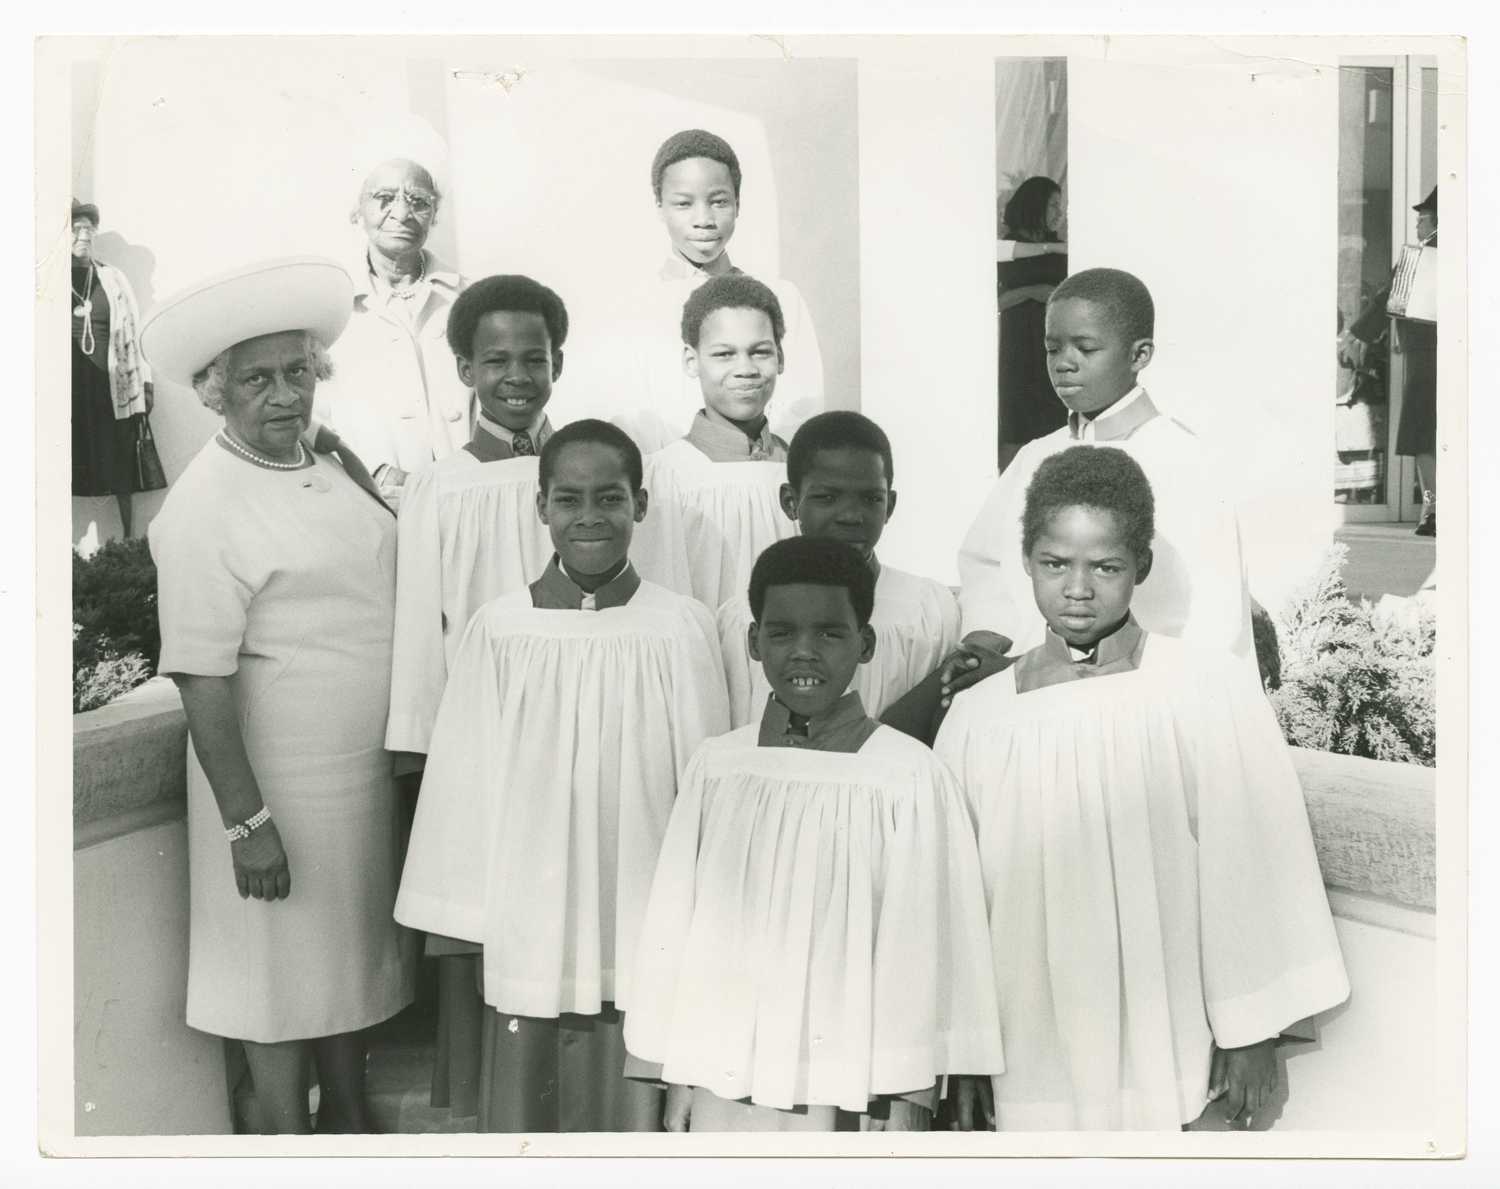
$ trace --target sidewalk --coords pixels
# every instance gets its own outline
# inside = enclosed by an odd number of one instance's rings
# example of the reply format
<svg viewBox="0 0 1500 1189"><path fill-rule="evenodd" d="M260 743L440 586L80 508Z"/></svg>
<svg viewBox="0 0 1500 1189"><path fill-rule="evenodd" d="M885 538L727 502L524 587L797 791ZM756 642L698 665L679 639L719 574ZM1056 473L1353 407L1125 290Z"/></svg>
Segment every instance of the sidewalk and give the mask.
<svg viewBox="0 0 1500 1189"><path fill-rule="evenodd" d="M1364 598L1376 603L1385 593L1408 597L1416 594L1437 564L1435 538L1414 536L1412 524L1346 524L1336 531L1334 539L1347 545L1349 550L1343 578L1350 599Z"/></svg>

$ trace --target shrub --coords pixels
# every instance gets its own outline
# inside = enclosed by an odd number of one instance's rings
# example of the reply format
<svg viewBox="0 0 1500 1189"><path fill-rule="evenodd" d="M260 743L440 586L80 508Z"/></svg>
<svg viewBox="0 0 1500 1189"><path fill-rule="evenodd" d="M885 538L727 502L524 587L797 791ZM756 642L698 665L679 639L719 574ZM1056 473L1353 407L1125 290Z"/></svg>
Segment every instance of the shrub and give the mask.
<svg viewBox="0 0 1500 1189"><path fill-rule="evenodd" d="M1348 548L1336 544L1313 580L1290 601L1280 635L1281 681L1269 694L1286 738L1293 745L1374 759L1434 765L1436 744L1435 657L1435 615L1419 603L1408 617L1380 615L1368 602L1350 603L1340 576Z"/></svg>
<svg viewBox="0 0 1500 1189"><path fill-rule="evenodd" d="M89 558L73 555L73 630L74 712L80 712L105 704L153 676L160 649L156 596L156 570L145 541L140 538L108 542Z"/></svg>

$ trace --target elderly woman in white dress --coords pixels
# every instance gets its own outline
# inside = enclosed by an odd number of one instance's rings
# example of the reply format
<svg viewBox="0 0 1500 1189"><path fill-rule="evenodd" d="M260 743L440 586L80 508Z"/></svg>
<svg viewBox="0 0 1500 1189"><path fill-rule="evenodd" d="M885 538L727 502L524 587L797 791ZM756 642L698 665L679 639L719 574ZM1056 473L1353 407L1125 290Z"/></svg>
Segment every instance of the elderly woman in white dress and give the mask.
<svg viewBox="0 0 1500 1189"><path fill-rule="evenodd" d="M187 1021L193 1028L243 1041L265 1132L310 1130L305 1072L310 1049L320 1086L319 1131L368 1131L363 1091L364 1029L393 1015L412 999L411 977L392 912L397 884L397 822L389 756L382 748L388 704L394 593L395 520L361 463L346 451L316 455L306 445L315 387L329 372L326 351L350 317L350 284L334 261L303 258L262 264L198 286L160 305L145 324L142 343L158 374L191 386L225 421L176 482L149 534L160 577L161 669L178 683L190 730L188 810L191 910Z"/></svg>
<svg viewBox="0 0 1500 1189"><path fill-rule="evenodd" d="M459 451L472 437L475 409L472 393L459 379L445 335L449 311L465 284L459 273L425 247L442 205L433 147L419 160L397 154L373 164L364 175L350 220L363 232L363 242L348 271L353 282L352 315L346 332L332 352L337 378L319 393L318 417L337 431L368 465L388 502L396 507L408 474Z"/></svg>

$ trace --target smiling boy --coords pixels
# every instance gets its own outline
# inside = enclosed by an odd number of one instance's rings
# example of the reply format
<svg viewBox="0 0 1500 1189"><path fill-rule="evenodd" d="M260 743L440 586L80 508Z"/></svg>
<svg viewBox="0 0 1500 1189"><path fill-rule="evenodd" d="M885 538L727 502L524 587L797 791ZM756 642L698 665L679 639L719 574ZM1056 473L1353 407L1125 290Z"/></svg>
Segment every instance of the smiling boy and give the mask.
<svg viewBox="0 0 1500 1189"><path fill-rule="evenodd" d="M714 278L695 290L682 309L680 324L683 372L698 383L701 405L685 436L650 457L646 479L659 515L643 534L642 561L644 574L713 608L742 589L757 555L768 545L793 533L793 524L781 513L780 494L786 475L787 445L772 432L767 414L785 363L783 313L775 294L761 282L738 272Z"/></svg>
<svg viewBox="0 0 1500 1189"><path fill-rule="evenodd" d="M872 658L856 670L852 687L876 716L920 681L955 647L959 636L959 610L952 592L939 582L896 569L877 560L876 547L897 504L891 443L877 423L855 411L837 410L815 415L798 430L787 451L787 481L780 490L781 507L804 537L834 540L855 547L876 577L875 598L870 624L878 645ZM762 667L753 661L746 634L753 617L747 596L738 593L720 607L717 617L729 687L732 722L742 726L759 714L771 692Z"/></svg>
<svg viewBox="0 0 1500 1189"><path fill-rule="evenodd" d="M639 579L629 557L634 528L648 516L639 452L625 432L604 422L583 419L561 429L542 448L535 514L546 527L556 554L535 581L483 605L465 631L437 717L396 910L401 923L483 945L485 1081L480 1090L481 1131L653 1130L660 1126L658 1096L624 1079L621 1014L631 1005L630 964L661 839L681 772L697 744L728 726L723 677L710 614L700 604Z"/></svg>
<svg viewBox="0 0 1500 1189"><path fill-rule="evenodd" d="M871 720L849 682L877 648L870 622L876 583L865 558L849 545L808 536L775 543L758 558L750 582L750 647L773 692L758 721L703 744L692 758L668 826L643 925L626 1036L633 1074L668 1082L667 1130L835 1130L838 1109L862 1115L870 1129L925 1130L930 1124L936 1082L948 1073L998 1071L1003 1065L975 849L961 792L927 748Z"/></svg>
<svg viewBox="0 0 1500 1189"><path fill-rule="evenodd" d="M450 664L473 611L488 600L539 577L552 554L552 545L534 510L539 491L537 454L553 433L545 411L561 372L569 317L558 294L528 277L501 275L479 280L459 297L449 318L448 333L459 380L474 393L479 409L474 435L463 449L415 473L405 486L398 526L398 580L391 709L385 746L395 752L425 754Z"/></svg>
<svg viewBox="0 0 1500 1189"><path fill-rule="evenodd" d="M940 668L944 697L1012 664L1014 655L1039 643L1045 626L1021 562L1020 528L1025 489L1042 461L1073 444L1108 445L1125 451L1141 463L1156 494L1158 539L1154 580L1137 594L1133 613L1146 629L1231 651L1253 666L1249 599L1236 512L1227 492L1231 485L1203 442L1176 421L1159 412L1138 378L1154 357L1154 306L1146 286L1126 271L1099 268L1075 273L1056 287L1047 304L1045 338L1049 375L1070 416L1068 426L1026 445L995 484L964 542L958 558L964 642Z"/></svg>

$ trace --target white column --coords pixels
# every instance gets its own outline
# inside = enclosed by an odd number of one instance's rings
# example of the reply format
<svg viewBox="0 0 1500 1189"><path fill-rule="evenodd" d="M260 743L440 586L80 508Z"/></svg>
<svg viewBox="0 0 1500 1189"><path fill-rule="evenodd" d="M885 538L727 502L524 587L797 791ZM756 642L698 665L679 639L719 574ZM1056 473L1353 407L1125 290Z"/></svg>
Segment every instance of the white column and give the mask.
<svg viewBox="0 0 1500 1189"><path fill-rule="evenodd" d="M1070 270L1114 266L1138 274L1154 294L1157 355L1142 379L1158 403L1203 437L1224 461L1224 486L1240 504L1252 591L1268 609L1279 610L1287 592L1313 568L1337 521L1332 496L1337 226L1337 62L1230 54L1197 40L1164 44L1128 40L1112 44L1108 57L1070 57Z"/></svg>
<svg viewBox="0 0 1500 1189"><path fill-rule="evenodd" d="M937 48L902 39L861 49L859 72L862 409L892 437L900 502L879 549L882 558L895 566L955 583L958 545L995 475L998 419L994 242L995 236L994 61L990 52L965 55L949 42Z"/></svg>

